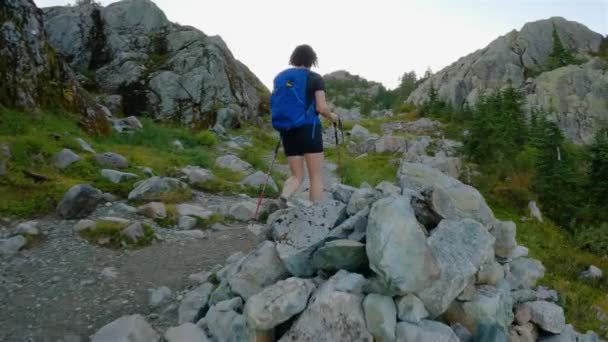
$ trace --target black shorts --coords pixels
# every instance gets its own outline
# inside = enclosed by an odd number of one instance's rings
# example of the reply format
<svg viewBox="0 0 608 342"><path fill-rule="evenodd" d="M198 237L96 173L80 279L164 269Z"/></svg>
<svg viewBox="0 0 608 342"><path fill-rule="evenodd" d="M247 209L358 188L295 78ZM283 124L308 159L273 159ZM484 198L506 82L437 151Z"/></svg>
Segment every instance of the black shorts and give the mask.
<svg viewBox="0 0 608 342"><path fill-rule="evenodd" d="M280 133L284 150L287 157L296 156L303 156L304 154L319 153L323 152L323 144L322 133L323 129L321 125L317 124L316 126L310 125L306 125L286 131ZM313 134L313 126L314 128L314 137Z"/></svg>

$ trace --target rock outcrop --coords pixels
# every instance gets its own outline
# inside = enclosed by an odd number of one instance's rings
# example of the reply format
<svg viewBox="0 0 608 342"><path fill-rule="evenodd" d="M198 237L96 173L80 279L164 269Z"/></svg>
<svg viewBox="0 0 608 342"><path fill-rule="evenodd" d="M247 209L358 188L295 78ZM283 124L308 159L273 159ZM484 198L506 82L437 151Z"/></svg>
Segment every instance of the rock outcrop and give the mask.
<svg viewBox="0 0 608 342"><path fill-rule="evenodd" d="M249 118L263 112L268 91L260 81L243 64L236 60L220 36L208 36L194 27L178 25L169 21L161 9L150 0L123 0L104 7L97 4L85 4L76 6L52 7L44 9L44 18L51 44L67 59L74 68L94 78L93 87L108 95L120 95L121 105L116 107L128 115L136 115L146 112L158 119L178 121L189 124L198 124L211 127L215 123L216 115L221 109L228 110L233 114L229 119L231 125L237 125L240 118Z"/></svg>
<svg viewBox="0 0 608 342"><path fill-rule="evenodd" d="M61 109L81 114L84 127L93 132L102 133L108 132L110 127L106 117L107 110L99 104L95 103L88 93L81 87L70 67L66 64L52 46L46 33L41 11L37 8L33 1L27 0L5 0L0 3L0 105L31 111L42 109Z"/></svg>
<svg viewBox="0 0 608 342"><path fill-rule="evenodd" d="M592 136L597 131L602 120L608 120L606 88L606 70L605 63L594 60L582 66L569 66L547 72L547 59L552 52L553 42L553 29L557 32L564 46L582 58L590 58L589 53L598 51L603 38L601 34L592 31L583 25L560 17L526 23L520 31L514 30L496 39L486 47L463 57L451 65L438 72L420 85L408 98L409 102L419 105L427 100L431 84L437 89L439 97L459 109L464 105L474 106L480 97L490 91L504 87L510 81L514 87L525 90L528 102L527 111L536 108L555 113L555 119L568 137L576 143L589 143Z"/></svg>

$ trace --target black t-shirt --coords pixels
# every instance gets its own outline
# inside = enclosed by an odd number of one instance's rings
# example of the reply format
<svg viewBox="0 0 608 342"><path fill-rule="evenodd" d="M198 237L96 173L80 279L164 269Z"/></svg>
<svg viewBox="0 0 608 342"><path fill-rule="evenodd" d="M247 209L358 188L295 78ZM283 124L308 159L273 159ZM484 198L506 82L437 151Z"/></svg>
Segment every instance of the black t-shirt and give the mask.
<svg viewBox="0 0 608 342"><path fill-rule="evenodd" d="M325 84L322 76L316 73L311 71L308 78L307 82L306 97L306 103L308 108L315 98L315 91L325 91Z"/></svg>

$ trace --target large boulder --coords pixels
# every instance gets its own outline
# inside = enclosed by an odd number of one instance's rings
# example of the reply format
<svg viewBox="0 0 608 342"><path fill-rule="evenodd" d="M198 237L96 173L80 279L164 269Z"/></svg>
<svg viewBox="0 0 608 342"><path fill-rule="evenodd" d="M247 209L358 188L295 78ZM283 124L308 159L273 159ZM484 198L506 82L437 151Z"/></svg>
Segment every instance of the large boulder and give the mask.
<svg viewBox="0 0 608 342"><path fill-rule="evenodd" d="M543 330L555 334L561 333L565 327L565 318L563 309L559 306L553 303L542 301L536 301L523 304L531 310L531 321L537 325Z"/></svg>
<svg viewBox="0 0 608 342"><path fill-rule="evenodd" d="M84 185L77 185L69 189L63 197L58 206L56 211L58 216L65 219L69 219L84 218L91 214L96 208L103 198L101 191L86 184Z"/></svg>
<svg viewBox="0 0 608 342"><path fill-rule="evenodd" d="M104 7L98 4L86 4L75 6L53 7L45 9L44 17L51 44L78 70L93 69L98 88L105 93L121 95L122 111L129 116L146 112L157 119L181 121L185 123L199 123L210 125L215 121L217 108L235 108L243 118L250 118L265 110L265 98L269 95L267 89L247 67L235 59L223 40L217 36L208 36L193 27L171 23L162 11L150 0L123 0ZM237 120L227 122L218 114L223 124L238 124Z"/></svg>
<svg viewBox="0 0 608 342"><path fill-rule="evenodd" d="M266 287L273 284L278 281L287 277L288 273L278 255L273 242L265 241L258 246L258 248L245 257L242 261L240 261L232 274L227 277L231 289L246 300L252 296L260 292Z"/></svg>
<svg viewBox="0 0 608 342"><path fill-rule="evenodd" d="M368 263L364 244L357 241L349 240L334 240L329 242L328 242L314 253L312 260L315 269L330 271L336 271L341 269L349 271L356 271L362 269Z"/></svg>
<svg viewBox="0 0 608 342"><path fill-rule="evenodd" d="M493 248L494 238L483 225L470 219L465 219L460 221L443 220L433 232L428 241L432 254L437 260L440 271L440 277L433 281L431 285L418 293L431 317L437 317L447 310L450 305L466 287L470 278L476 274L482 264L493 258L494 252Z"/></svg>
<svg viewBox="0 0 608 342"><path fill-rule="evenodd" d="M337 201L329 200L323 202L316 203L309 207L300 206L276 213L270 218L269 223L272 228L272 236L277 245L277 250L280 258L292 275L302 277L311 276L314 272L312 261L312 254L324 241L332 229L345 218L345 205Z"/></svg>
<svg viewBox="0 0 608 342"><path fill-rule="evenodd" d="M243 309L243 300L238 297L232 299L223 301L216 304L211 307L204 318L199 321L198 325L208 331L213 341L238 342L251 340L250 331L247 325L246 317L240 313Z"/></svg>
<svg viewBox="0 0 608 342"><path fill-rule="evenodd" d="M375 153L393 153L404 152L407 148L406 142L404 138L397 136L386 135L379 138L375 143Z"/></svg>
<svg viewBox="0 0 608 342"><path fill-rule="evenodd" d="M57 153L54 158L55 160L55 166L60 169L64 169L77 162L83 159L71 150L69 149L63 149L63 150Z"/></svg>
<svg viewBox="0 0 608 342"><path fill-rule="evenodd" d="M428 317L428 313L425 308L423 303L419 298L412 294L407 294L407 295L397 298L395 302L397 309L398 316L400 321L404 321L412 323L419 323L423 319Z"/></svg>
<svg viewBox="0 0 608 342"><path fill-rule="evenodd" d="M123 156L119 154L110 152L103 153L97 154L93 156L94 161L99 165L103 167L117 169L124 169L129 167L129 163L127 159Z"/></svg>
<svg viewBox="0 0 608 342"><path fill-rule="evenodd" d="M434 279L438 278L440 270L436 259L427 243L425 234L417 221L409 199L405 197L387 197L376 202L373 206L369 216L366 249L371 269L379 276L384 283L400 294L404 294L421 291L430 286Z"/></svg>
<svg viewBox="0 0 608 342"><path fill-rule="evenodd" d="M257 330L269 330L288 320L303 311L306 307L310 296L315 287L314 283L310 280L297 278L289 278L268 287L261 292L249 298L245 306L244 312L251 327Z"/></svg>
<svg viewBox="0 0 608 342"><path fill-rule="evenodd" d="M435 169L423 164L417 163L411 163L403 161L401 164L398 174L399 181L402 188L417 191L427 190L428 194L428 205L437 214L446 219L456 220L464 218L471 218L484 224L490 226L496 222L492 211L479 191L472 187L464 184L457 180Z"/></svg>
<svg viewBox="0 0 608 342"><path fill-rule="evenodd" d="M124 316L104 326L91 337L91 342L153 342L160 341L160 336L141 315L131 315L129 316Z"/></svg>
<svg viewBox="0 0 608 342"><path fill-rule="evenodd" d="M350 197L347 208L347 213L352 216L353 215L368 207L376 201L377 197L376 193L373 189L367 188L360 188L355 191Z"/></svg>
<svg viewBox="0 0 608 342"><path fill-rule="evenodd" d="M184 323L178 327L174 327L167 330L165 334L165 339L169 342L208 342L209 340L204 332L201 328L196 325L192 323Z"/></svg>
<svg viewBox="0 0 608 342"><path fill-rule="evenodd" d="M495 249L496 256L506 259L510 257L517 246L516 235L516 226L514 222L497 221L491 230L492 235L496 238Z"/></svg>
<svg viewBox="0 0 608 342"><path fill-rule="evenodd" d="M513 300L508 291L503 291L491 286L482 286L477 289L472 300L464 302L458 301L453 302L444 316L450 324L459 323L463 325L473 333L477 332L479 323L483 322L488 323L495 323L502 327L505 331L510 326L514 319L514 315L512 310L513 304Z"/></svg>
<svg viewBox="0 0 608 342"><path fill-rule="evenodd" d="M325 342L357 342L364 341L369 342L373 341L372 335L368 332L362 305L363 297L359 294L340 291L334 288L335 283L330 280L313 295L309 305L280 340L280 342L312 341Z"/></svg>
<svg viewBox="0 0 608 342"><path fill-rule="evenodd" d="M162 201L166 199L188 198L192 195L189 186L177 179L165 177L152 177L148 179L136 184L135 188L128 194L128 199L132 201Z"/></svg>
<svg viewBox="0 0 608 342"><path fill-rule="evenodd" d="M460 341L452 329L448 326L439 322L428 320L423 320L417 324L413 324L408 322L400 322L397 326L397 342L422 341L445 342L458 342Z"/></svg>
<svg viewBox="0 0 608 342"><path fill-rule="evenodd" d="M397 313L394 301L391 297L371 293L366 296L363 302L363 306L368 330L374 336L376 340L385 341L394 341L397 321Z"/></svg>
<svg viewBox="0 0 608 342"><path fill-rule="evenodd" d="M525 289L535 287L536 282L544 276L545 269L541 262L530 258L518 258L510 263L510 271L507 275L507 279L513 289Z"/></svg>
<svg viewBox="0 0 608 342"><path fill-rule="evenodd" d="M178 320L179 324L190 322L195 322L195 319L199 318L199 311L207 305L211 294L214 289L213 283L204 283L186 294L182 300L178 309Z"/></svg>

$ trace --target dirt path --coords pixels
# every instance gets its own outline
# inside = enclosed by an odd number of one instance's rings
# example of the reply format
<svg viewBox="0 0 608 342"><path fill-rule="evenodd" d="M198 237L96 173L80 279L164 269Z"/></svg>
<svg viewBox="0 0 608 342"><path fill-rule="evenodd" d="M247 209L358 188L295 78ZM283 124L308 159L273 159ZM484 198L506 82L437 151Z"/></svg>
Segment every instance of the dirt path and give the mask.
<svg viewBox="0 0 608 342"><path fill-rule="evenodd" d="M123 315L137 313L144 315L161 331L177 323L177 305L157 310L149 308L149 289L167 286L173 291L173 301L177 303L177 296L192 283L187 280L190 274L212 269L215 265L224 263L227 257L238 251L249 252L257 243L254 236L248 232L245 224L228 225L223 231L210 231L207 239L202 240L186 239L167 229L156 230L163 240L143 249L115 251L91 245L79 238L72 228L75 221L61 221L48 218L40 220L40 226L48 235L48 239L35 248L21 252L15 257L0 259L0 341L65 341L70 334L82 337L82 341L104 325ZM130 218L128 213L120 211L120 206L100 208L93 216L114 216ZM103 270L109 268L115 269L116 277L102 275Z"/></svg>

